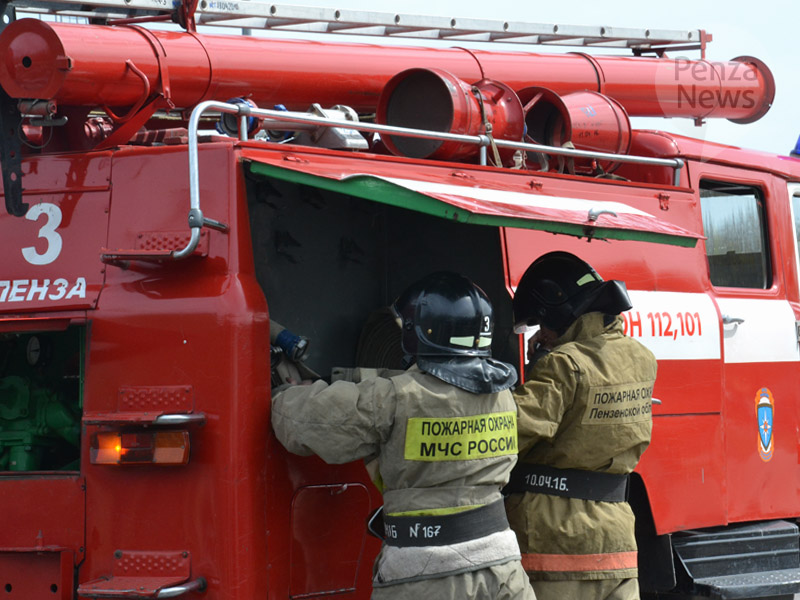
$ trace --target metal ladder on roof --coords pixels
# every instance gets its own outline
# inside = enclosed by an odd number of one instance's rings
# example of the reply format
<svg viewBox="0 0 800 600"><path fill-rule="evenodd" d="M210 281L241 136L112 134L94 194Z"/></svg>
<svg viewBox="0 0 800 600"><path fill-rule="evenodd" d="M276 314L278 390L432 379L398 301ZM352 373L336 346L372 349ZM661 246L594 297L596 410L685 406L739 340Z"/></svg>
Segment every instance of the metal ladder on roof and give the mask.
<svg viewBox="0 0 800 600"><path fill-rule="evenodd" d="M10 0L10 6L26 13L57 16L62 18L85 18L95 22L123 23L172 20L186 25L177 14L182 10L197 25L203 25L318 34L333 34L466 42L497 42L530 45L631 49L635 54L648 53L662 54L667 50L699 50L703 53L712 36L703 30L674 30L619 28L606 26L583 26L421 15L277 4L252 0L62 0L53 3L43 0Z"/></svg>

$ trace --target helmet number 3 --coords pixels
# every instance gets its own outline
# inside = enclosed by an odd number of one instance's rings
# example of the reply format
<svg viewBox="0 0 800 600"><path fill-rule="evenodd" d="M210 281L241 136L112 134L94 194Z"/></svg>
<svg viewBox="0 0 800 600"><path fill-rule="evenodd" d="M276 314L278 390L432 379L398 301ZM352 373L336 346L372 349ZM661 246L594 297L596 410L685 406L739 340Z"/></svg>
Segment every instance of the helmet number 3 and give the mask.
<svg viewBox="0 0 800 600"><path fill-rule="evenodd" d="M46 220L39 230L38 238L43 238L48 242L45 250L42 254L33 246L22 248L22 255L28 263L35 265L48 265L57 259L62 249L62 236L56 231L62 220L62 213L59 207L50 203L39 203L31 207L25 216L28 221L39 221L43 215Z"/></svg>
<svg viewBox="0 0 800 600"><path fill-rule="evenodd" d="M483 319L483 332L487 333L491 331L491 320L489 316L484 316Z"/></svg>

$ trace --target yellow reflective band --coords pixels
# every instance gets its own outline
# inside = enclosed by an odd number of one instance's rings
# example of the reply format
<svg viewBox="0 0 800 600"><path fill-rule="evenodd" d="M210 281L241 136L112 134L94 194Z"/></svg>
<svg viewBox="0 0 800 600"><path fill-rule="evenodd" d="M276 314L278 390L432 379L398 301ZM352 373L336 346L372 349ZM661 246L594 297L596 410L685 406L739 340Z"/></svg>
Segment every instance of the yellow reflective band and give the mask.
<svg viewBox="0 0 800 600"><path fill-rule="evenodd" d="M395 513L390 513L389 516L436 516L460 513L479 508L484 505L471 505L467 506L451 507L433 509L425 509L399 512Z"/></svg>
<svg viewBox="0 0 800 600"><path fill-rule="evenodd" d="M406 431L404 459L415 461L448 461L481 459L516 454L518 450L517 438L516 415L513 411L463 417L441 418L408 418Z"/></svg>
<svg viewBox="0 0 800 600"><path fill-rule="evenodd" d="M474 345L475 338L471 336L464 336L458 337L451 337L449 341L453 345L463 346L464 347L470 348Z"/></svg>
<svg viewBox="0 0 800 600"><path fill-rule="evenodd" d="M489 336L483 336L479 338L478 345L479 348L485 347L491 345L493 339Z"/></svg>
<svg viewBox="0 0 800 600"><path fill-rule="evenodd" d="M596 280L595 276L591 273L587 273L578 280L577 279L576 283L579 287L584 285L585 284Z"/></svg>
<svg viewBox="0 0 800 600"><path fill-rule="evenodd" d="M383 494L385 487L380 471L379 460L375 458L369 461L365 461L365 467L371 480L378 490Z"/></svg>

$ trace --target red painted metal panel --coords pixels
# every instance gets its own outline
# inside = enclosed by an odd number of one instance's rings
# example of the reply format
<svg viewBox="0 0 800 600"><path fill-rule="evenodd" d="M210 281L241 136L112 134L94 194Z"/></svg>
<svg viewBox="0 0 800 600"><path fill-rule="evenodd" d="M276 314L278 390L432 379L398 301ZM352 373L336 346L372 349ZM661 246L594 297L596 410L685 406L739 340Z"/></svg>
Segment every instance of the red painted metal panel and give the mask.
<svg viewBox="0 0 800 600"><path fill-rule="evenodd" d="M771 278L766 289L711 287L710 291L722 313L732 317L744 317L744 322L723 324L723 413L725 428L724 443L728 492L727 515L731 523L776 518L796 518L800 502L798 455L798 413L795 408L800 400L797 383L800 376L800 364L795 333L797 312L787 302L796 284L795 265L784 257L794 254L792 223L784 179L754 170L746 170L705 162L692 169L693 185L699 189L705 181L727 182L753 188L762 202L766 223L766 252ZM759 427L763 425L758 418L756 403L762 389L767 390L774 403L770 435L774 446L769 457L762 457L759 447ZM704 243L699 246L705 252Z"/></svg>
<svg viewBox="0 0 800 600"><path fill-rule="evenodd" d="M0 332L52 331L63 331L67 329L72 321L73 315L68 315L60 316L50 315L46 317L27 315L21 318L18 314L13 316L5 318L0 318Z"/></svg>
<svg viewBox="0 0 800 600"><path fill-rule="evenodd" d="M545 252L560 250L573 253L590 263L606 279L619 279L625 281L629 289L704 293L707 285L707 267L704 254L696 248L692 249L634 241L590 242L565 236L554 236L540 232L508 228L503 231L506 240L509 284L514 288L532 261ZM667 211L659 208L658 191L632 191L629 197L624 186L614 186L617 190L598 187L586 196L602 198L615 197L636 207L657 215L663 221L668 221L685 230L701 232L702 226L693 195L681 192L671 192ZM576 193L570 182L548 182L545 187L564 186L564 195Z"/></svg>
<svg viewBox="0 0 800 600"><path fill-rule="evenodd" d="M728 512L730 521L746 521L785 517L797 515L800 498L797 482L798 478L797 387L798 365L773 363L726 365L725 385L727 390L725 409L726 436L725 449L729 472L729 505ZM759 454L759 421L756 410L757 395L763 387L769 389L774 401L774 409L771 435L774 447L771 457L765 461Z"/></svg>
<svg viewBox="0 0 800 600"><path fill-rule="evenodd" d="M254 277L243 185L229 145L204 145L200 152L200 171L213 175L200 178L204 214L230 224L230 234L210 233L207 257L157 265L132 262L128 268L108 267L109 284L92 318L85 387L86 413L117 413L120 388L165 388L191 382L194 411L207 415L206 425L190 430L192 451L188 465L175 467L90 465L86 445L97 427L89 425L84 438L82 469L87 479L87 543L91 549L81 567L78 581L85 583L108 575L113 570L114 552L119 548L154 551L185 549L192 554L192 578L204 576L208 583L206 597L222 600L262 598L269 593L272 561L275 571L288 570L288 554L271 556L267 550L266 478L268 470L264 446L268 426L269 370L268 319L264 295ZM189 206L186 148L137 148L118 152L114 165L114 194L109 225L109 247L132 249L142 231L178 231L185 227Z"/></svg>
<svg viewBox="0 0 800 600"><path fill-rule="evenodd" d="M110 182L111 152L95 152L80 154L55 156L47 155L26 157L21 166L24 180L24 195L59 192L73 195L79 192L98 191L108 190ZM72 197L69 202L75 203L78 198Z"/></svg>
<svg viewBox="0 0 800 600"><path fill-rule="evenodd" d="M73 600L73 554L69 551L61 552L20 552L14 553L0 552L0 592L6 600Z"/></svg>
<svg viewBox="0 0 800 600"><path fill-rule="evenodd" d="M316 457L302 457L288 453L272 434L266 440L269 469L267 473L268 556L270 600L286 599L292 594L343 586L335 597L350 600L369 598L371 590L372 565L381 545L378 539L365 534L366 520L372 510L382 504L381 496L369 479L361 462L339 465L328 465ZM336 574L318 569L319 564L328 565L339 560L344 572ZM351 562L356 550L364 544L358 569ZM342 490L347 484L347 499L331 495L330 490ZM297 490L319 490L299 493L300 504L295 506ZM301 540L309 543L301 554L299 544ZM355 571L355 590L349 586ZM363 492L368 492L370 498L366 502Z"/></svg>
<svg viewBox="0 0 800 600"><path fill-rule="evenodd" d="M653 416L668 415L689 415L720 414L722 410L722 396L720 383L722 379L722 366L720 360L659 360L657 379L652 396L662 401L662 404L653 406Z"/></svg>
<svg viewBox="0 0 800 600"><path fill-rule="evenodd" d="M726 509L728 493L725 475L725 453L722 417L718 414L697 415L688 415L655 417L651 444L643 455L637 470L641 474L647 489L657 533L662 534L681 530L722 525L728 523Z"/></svg>
<svg viewBox="0 0 800 600"><path fill-rule="evenodd" d="M292 501L291 530L290 597L295 598L355 591L359 569L370 571L370 563L364 555L366 531L366 520L370 513L371 503L368 489L362 482L311 486L305 486L297 490ZM332 520L331 515L338 515Z"/></svg>
<svg viewBox="0 0 800 600"><path fill-rule="evenodd" d="M78 475L44 474L38 473L34 475L4 476L0 477L3 492L0 496L0 551L50 551L72 550L78 563L84 551L85 480Z"/></svg>
<svg viewBox="0 0 800 600"><path fill-rule="evenodd" d="M85 309L95 307L104 281L105 267L100 261L100 249L105 245L109 205L109 182L111 162L107 154L79 157L68 163L63 157L31 159L23 162L25 189L22 200L30 205L25 218L14 217L0 210L0 238L4 241L6 252L0 272L0 312L18 313L31 311Z"/></svg>

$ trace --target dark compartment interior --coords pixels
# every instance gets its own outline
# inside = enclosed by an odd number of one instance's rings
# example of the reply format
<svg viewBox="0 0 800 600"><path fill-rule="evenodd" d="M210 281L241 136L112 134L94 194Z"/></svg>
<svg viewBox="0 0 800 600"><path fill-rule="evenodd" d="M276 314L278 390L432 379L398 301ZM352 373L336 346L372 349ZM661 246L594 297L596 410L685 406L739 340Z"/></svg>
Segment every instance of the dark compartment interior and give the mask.
<svg viewBox="0 0 800 600"><path fill-rule="evenodd" d="M505 285L500 233L497 227L459 224L441 218L311 187L250 174L247 179L256 274L266 296L271 318L294 332L310 339L307 364L325 378L333 367L365 366L399 368L399 331L387 314L373 314L391 303L405 287L426 274L439 270L453 270L470 278L490 296L495 310L493 356L517 366L519 354L518 338L512 331L511 300ZM368 332L361 334L371 314L374 320Z"/></svg>

